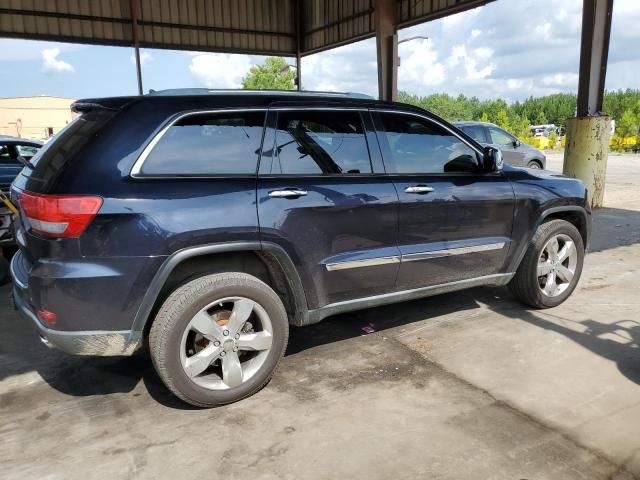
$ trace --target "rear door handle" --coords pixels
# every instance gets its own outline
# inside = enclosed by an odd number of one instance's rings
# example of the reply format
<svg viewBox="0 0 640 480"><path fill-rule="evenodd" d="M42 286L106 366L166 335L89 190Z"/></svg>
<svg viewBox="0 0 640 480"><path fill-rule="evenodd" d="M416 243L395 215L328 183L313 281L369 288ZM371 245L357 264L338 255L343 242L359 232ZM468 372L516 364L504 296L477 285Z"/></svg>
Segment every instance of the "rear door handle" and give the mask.
<svg viewBox="0 0 640 480"><path fill-rule="evenodd" d="M271 191L268 194L269 197L274 198L296 198L302 196L306 196L308 192L297 188L288 188L284 189Z"/></svg>
<svg viewBox="0 0 640 480"><path fill-rule="evenodd" d="M410 186L405 188L405 193L414 194L423 194L435 191L432 187L425 185L416 185L414 186Z"/></svg>

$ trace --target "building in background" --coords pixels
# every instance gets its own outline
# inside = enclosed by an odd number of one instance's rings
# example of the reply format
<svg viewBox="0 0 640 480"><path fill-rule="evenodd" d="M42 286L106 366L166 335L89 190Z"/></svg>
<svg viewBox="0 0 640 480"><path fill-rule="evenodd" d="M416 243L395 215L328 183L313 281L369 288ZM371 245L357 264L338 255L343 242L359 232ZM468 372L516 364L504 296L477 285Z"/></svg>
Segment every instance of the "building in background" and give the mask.
<svg viewBox="0 0 640 480"><path fill-rule="evenodd" d="M74 114L70 111L70 106L75 99L61 97L43 96L0 98L0 135L5 135L29 139L36 139L45 140L56 133L72 120Z"/></svg>

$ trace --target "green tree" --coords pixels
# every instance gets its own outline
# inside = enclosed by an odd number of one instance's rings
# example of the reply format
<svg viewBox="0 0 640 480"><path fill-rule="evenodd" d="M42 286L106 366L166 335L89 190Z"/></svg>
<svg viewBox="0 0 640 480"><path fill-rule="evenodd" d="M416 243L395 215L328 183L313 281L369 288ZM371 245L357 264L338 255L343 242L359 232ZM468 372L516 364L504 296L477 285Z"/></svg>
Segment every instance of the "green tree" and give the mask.
<svg viewBox="0 0 640 480"><path fill-rule="evenodd" d="M622 138L632 137L636 135L638 131L638 118L634 115L633 111L629 109L625 111L622 115L620 119L616 124L615 131L616 135Z"/></svg>
<svg viewBox="0 0 640 480"><path fill-rule="evenodd" d="M242 79L242 86L244 89L265 90L295 90L295 85L296 71L288 66L284 58L278 57L268 57L263 64L253 66L247 75Z"/></svg>
<svg viewBox="0 0 640 480"><path fill-rule="evenodd" d="M495 123L500 127L504 129L509 131L511 130L511 126L509 121L508 114L506 109L500 109L496 114L495 119Z"/></svg>

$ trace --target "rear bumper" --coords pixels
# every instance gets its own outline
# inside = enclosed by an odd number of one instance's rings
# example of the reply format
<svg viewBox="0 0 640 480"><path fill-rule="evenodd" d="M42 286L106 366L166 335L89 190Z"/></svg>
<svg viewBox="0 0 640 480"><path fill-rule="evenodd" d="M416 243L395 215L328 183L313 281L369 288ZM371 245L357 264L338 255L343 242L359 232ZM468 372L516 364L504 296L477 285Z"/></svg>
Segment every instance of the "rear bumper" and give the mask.
<svg viewBox="0 0 640 480"><path fill-rule="evenodd" d="M141 344L140 335L133 335L130 330L122 331L69 331L55 330L45 327L38 318L33 308L28 301L26 278L18 265L20 258L20 252L13 257L11 264L11 274L14 281L14 287L13 292L15 304L23 316L31 321L37 329L41 339L47 346L56 348L70 354L79 355L114 356L127 356L133 354Z"/></svg>

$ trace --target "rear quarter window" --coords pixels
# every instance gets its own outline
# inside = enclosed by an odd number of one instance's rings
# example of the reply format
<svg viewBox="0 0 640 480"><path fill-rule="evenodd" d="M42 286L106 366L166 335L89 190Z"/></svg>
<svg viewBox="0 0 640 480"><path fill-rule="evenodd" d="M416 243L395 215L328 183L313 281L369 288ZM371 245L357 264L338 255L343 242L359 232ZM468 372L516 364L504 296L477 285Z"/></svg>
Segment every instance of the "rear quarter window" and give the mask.
<svg viewBox="0 0 640 480"><path fill-rule="evenodd" d="M144 159L140 171L142 175L175 175L179 176L202 175L256 174L259 151L262 139L266 111L252 111L250 112L199 113L189 115L175 122L165 131Z"/></svg>
<svg viewBox="0 0 640 480"><path fill-rule="evenodd" d="M41 147L29 161L35 168L31 171L25 169L22 174L37 182L30 182L32 191L39 192L73 162L91 142L105 125L116 113L115 111L98 109L84 113L73 120ZM35 187L40 184L42 188Z"/></svg>

